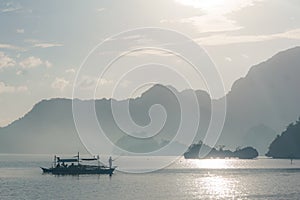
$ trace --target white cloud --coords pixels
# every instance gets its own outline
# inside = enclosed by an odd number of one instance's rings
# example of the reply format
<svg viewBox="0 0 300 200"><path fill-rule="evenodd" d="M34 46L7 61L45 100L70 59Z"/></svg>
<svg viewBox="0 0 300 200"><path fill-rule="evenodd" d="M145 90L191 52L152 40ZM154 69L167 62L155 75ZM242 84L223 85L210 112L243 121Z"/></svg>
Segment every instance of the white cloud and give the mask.
<svg viewBox="0 0 300 200"><path fill-rule="evenodd" d="M19 63L22 68L27 69L34 68L39 66L44 63L43 62L43 61L39 58L32 56L30 56Z"/></svg>
<svg viewBox="0 0 300 200"><path fill-rule="evenodd" d="M287 31L282 33L277 34L273 35L276 37L276 36L281 38L294 39L300 39L300 27L299 29L295 29Z"/></svg>
<svg viewBox="0 0 300 200"><path fill-rule="evenodd" d="M63 44L57 43L36 43L38 44L34 44L34 47L46 48L55 47L59 47L63 46Z"/></svg>
<svg viewBox="0 0 300 200"><path fill-rule="evenodd" d="M42 41L35 39L28 39L24 40L24 42L32 44L33 47L41 48L45 48L58 47L64 46L63 44L56 42L48 42Z"/></svg>
<svg viewBox="0 0 300 200"><path fill-rule="evenodd" d="M224 45L240 43L244 43L259 42L272 40L277 39L291 39L300 40L300 29L293 29L295 30L290 30L285 32L266 35L245 35L235 36L224 34L218 34L206 37L202 37L194 40L196 41L203 45L212 46L220 45Z"/></svg>
<svg viewBox="0 0 300 200"><path fill-rule="evenodd" d="M21 93L26 92L28 91L28 87L23 85L21 86L12 86L8 85L3 82L0 82L0 94L9 93Z"/></svg>
<svg viewBox="0 0 300 200"><path fill-rule="evenodd" d="M253 6L256 2L260 2L265 0L175 0L176 2L186 6L191 6L195 8L199 8L200 9L206 13L211 14L217 14L222 15L230 13L236 11L241 10L241 9L246 7Z"/></svg>
<svg viewBox="0 0 300 200"><path fill-rule="evenodd" d="M108 41L124 42L121 40L129 41L133 41L139 44L147 44L151 43L152 44L157 41L155 40L154 40L146 35L140 34L135 34L133 35L119 36L111 38L108 39ZM161 23L166 22L168 22L168 20L161 20ZM173 23L176 21L174 20L171 22Z"/></svg>
<svg viewBox="0 0 300 200"><path fill-rule="evenodd" d="M66 70L65 69L65 73L69 73L74 74L76 72L74 68L70 68Z"/></svg>
<svg viewBox="0 0 300 200"><path fill-rule="evenodd" d="M20 70L19 69L16 73L16 75L23 75L24 73L24 71Z"/></svg>
<svg viewBox="0 0 300 200"><path fill-rule="evenodd" d="M98 12L101 12L105 10L105 8L100 8L96 9Z"/></svg>
<svg viewBox="0 0 300 200"><path fill-rule="evenodd" d="M7 2L1 5L5 5L1 8L0 7L0 11L4 13L7 12L14 12L19 10L23 8L22 7L19 3L11 2Z"/></svg>
<svg viewBox="0 0 300 200"><path fill-rule="evenodd" d="M24 49L24 48L16 46L9 44L0 44L0 49L5 49L14 50L23 51Z"/></svg>
<svg viewBox="0 0 300 200"><path fill-rule="evenodd" d="M256 3L265 0L176 0L174 1L185 6L190 6L195 8L201 10L203 14L198 16L194 16L177 20L166 20L168 19L161 20L161 23L178 23L191 24L197 31L201 33L208 32L216 32L233 31L238 30L242 28L237 22L233 20L228 18L227 15L231 13L242 9L246 7L252 6Z"/></svg>
<svg viewBox="0 0 300 200"><path fill-rule="evenodd" d="M222 15L205 15L201 16L196 16L179 20L180 23L185 23L192 24L197 30L197 31L201 33L206 32L214 32L231 31L238 30L242 28L242 27L236 24L236 21L229 19L226 17Z"/></svg>
<svg viewBox="0 0 300 200"><path fill-rule="evenodd" d="M16 88L16 91L19 92L27 92L28 91L28 87L26 86L20 86Z"/></svg>
<svg viewBox="0 0 300 200"><path fill-rule="evenodd" d="M51 68L52 67L52 63L47 60L43 63L45 64L47 68Z"/></svg>
<svg viewBox="0 0 300 200"><path fill-rule="evenodd" d="M35 43L40 43L42 42L36 39L25 39L24 42L26 43L37 44Z"/></svg>
<svg viewBox="0 0 300 200"><path fill-rule="evenodd" d="M5 52L0 52L0 69L14 66L16 63L17 62L8 56L3 53Z"/></svg>
<svg viewBox="0 0 300 200"><path fill-rule="evenodd" d="M63 78L58 78L58 77L52 82L51 87L54 89L60 89L58 90L63 91L65 88L69 83L69 81L68 81Z"/></svg>
<svg viewBox="0 0 300 200"><path fill-rule="evenodd" d="M16 32L21 34L25 32L24 29L17 29Z"/></svg>
<svg viewBox="0 0 300 200"><path fill-rule="evenodd" d="M229 62L232 62L232 58L228 57L225 57L225 60Z"/></svg>
<svg viewBox="0 0 300 200"><path fill-rule="evenodd" d="M113 80L111 80L103 78L97 79L99 78L88 76L83 76L79 82L78 83L77 87L81 88L79 89L88 90L92 90L96 88L98 84L98 86L102 86L107 85L105 86L112 84L113 82Z"/></svg>
<svg viewBox="0 0 300 200"><path fill-rule="evenodd" d="M111 84L114 82L112 80L108 80L104 78L102 78L98 80L98 84L102 85L106 85Z"/></svg>
<svg viewBox="0 0 300 200"><path fill-rule="evenodd" d="M92 89L96 87L96 78L95 78L88 76L83 76L79 82L78 83L78 87L81 89L87 90Z"/></svg>
<svg viewBox="0 0 300 200"><path fill-rule="evenodd" d="M0 82L0 94L7 93L14 93L15 91L15 87L7 85L3 82Z"/></svg>
<svg viewBox="0 0 300 200"><path fill-rule="evenodd" d="M131 83L131 81L127 80L123 80L120 82L120 86L125 88L129 86Z"/></svg>
<svg viewBox="0 0 300 200"><path fill-rule="evenodd" d="M50 68L54 65L49 61L48 60L44 61L37 57L31 56L30 56L19 63L22 68L24 69L28 69L37 67L43 64L44 65L48 68Z"/></svg>

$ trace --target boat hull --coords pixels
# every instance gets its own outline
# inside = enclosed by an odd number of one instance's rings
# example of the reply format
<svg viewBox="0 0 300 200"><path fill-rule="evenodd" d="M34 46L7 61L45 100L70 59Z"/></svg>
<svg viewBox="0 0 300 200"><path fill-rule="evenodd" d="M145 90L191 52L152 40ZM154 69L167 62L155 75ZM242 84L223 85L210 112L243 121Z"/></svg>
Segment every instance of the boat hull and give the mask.
<svg viewBox="0 0 300 200"><path fill-rule="evenodd" d="M89 174L105 174L112 175L115 169L116 168L103 168L99 167L85 168L76 168L78 167L70 168L42 168L41 166L41 168L43 171L43 173L48 173L56 175L72 175Z"/></svg>

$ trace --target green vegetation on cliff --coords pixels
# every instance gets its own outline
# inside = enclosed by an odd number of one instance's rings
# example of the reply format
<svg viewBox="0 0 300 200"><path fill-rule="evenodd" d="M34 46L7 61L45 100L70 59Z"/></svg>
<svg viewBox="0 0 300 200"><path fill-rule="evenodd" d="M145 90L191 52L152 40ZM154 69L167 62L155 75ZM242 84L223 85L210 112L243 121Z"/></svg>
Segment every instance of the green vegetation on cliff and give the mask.
<svg viewBox="0 0 300 200"><path fill-rule="evenodd" d="M274 158L286 158L293 159L291 158L300 159L300 117L296 123L291 123L282 134L277 136L274 141L270 144L269 150L266 156Z"/></svg>

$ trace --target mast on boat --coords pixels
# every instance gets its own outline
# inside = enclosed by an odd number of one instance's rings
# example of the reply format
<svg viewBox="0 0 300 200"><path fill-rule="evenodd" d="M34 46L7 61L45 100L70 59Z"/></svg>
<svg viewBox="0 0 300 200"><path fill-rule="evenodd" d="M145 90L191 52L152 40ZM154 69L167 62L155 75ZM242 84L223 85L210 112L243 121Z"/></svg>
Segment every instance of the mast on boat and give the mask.
<svg viewBox="0 0 300 200"><path fill-rule="evenodd" d="M78 158L77 163L79 167L79 151L77 157Z"/></svg>

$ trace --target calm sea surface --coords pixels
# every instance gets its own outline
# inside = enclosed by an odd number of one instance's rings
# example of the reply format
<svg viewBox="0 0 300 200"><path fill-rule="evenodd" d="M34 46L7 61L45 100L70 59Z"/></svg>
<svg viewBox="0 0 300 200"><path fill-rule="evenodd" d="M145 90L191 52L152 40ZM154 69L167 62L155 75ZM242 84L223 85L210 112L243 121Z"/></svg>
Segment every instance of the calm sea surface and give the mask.
<svg viewBox="0 0 300 200"><path fill-rule="evenodd" d="M185 199L189 200L194 199L300 199L300 160L294 160L292 166L289 160L273 160L269 159L245 160L237 160L233 159L227 160L218 159L212 160L188 160L180 159L166 168L155 172L138 174L130 174L117 171L111 178L106 175L55 176L42 174L39 166L50 166L52 157L43 155L39 156L27 155L0 155L0 200L10 199L14 200L23 199L100 199L111 200L123 199L127 200L148 199L161 199L165 200L170 199ZM121 158L114 163L120 166L126 163L133 162Z"/></svg>

